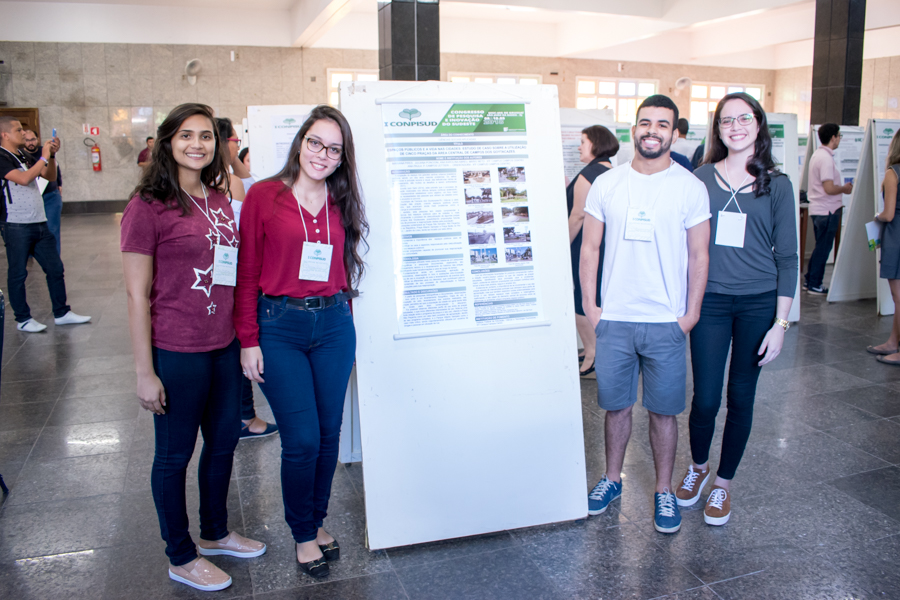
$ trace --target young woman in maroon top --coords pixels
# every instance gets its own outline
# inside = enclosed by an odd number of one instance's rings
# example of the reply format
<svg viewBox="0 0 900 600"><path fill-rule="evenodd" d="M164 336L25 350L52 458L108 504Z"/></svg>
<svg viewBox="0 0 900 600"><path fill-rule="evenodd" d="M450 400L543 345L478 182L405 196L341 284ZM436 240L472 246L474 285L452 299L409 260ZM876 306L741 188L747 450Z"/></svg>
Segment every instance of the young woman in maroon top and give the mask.
<svg viewBox="0 0 900 600"><path fill-rule="evenodd" d="M345 393L354 360L356 337L348 300L356 295L350 284L360 281L364 267L358 249L368 228L359 191L352 134L345 117L333 107L315 107L293 141L286 166L276 176L253 185L246 197L241 213L241 245L235 301L235 327L241 346L241 363L245 376L259 383L275 416L282 440L282 484L286 518L296 542L296 555L302 569L314 577L325 577L329 571L328 561L339 559L339 544L323 527L335 468Z"/></svg>
<svg viewBox="0 0 900 600"><path fill-rule="evenodd" d="M142 407L154 413L155 453L150 482L170 565L169 578L207 592L229 587L232 578L199 555L225 555L247 558L264 554L266 545L228 531L226 502L240 417L240 377L239 346L233 329L233 284L215 261L216 246L226 257L237 253L239 238L227 198L216 182L228 181L224 157L213 120L212 108L197 103L175 107L159 127L153 159L122 216L121 238L131 337L137 372L137 393ZM186 469L194 451L198 429L202 430L204 442L199 464L200 539L196 546L188 532L185 492Z"/></svg>

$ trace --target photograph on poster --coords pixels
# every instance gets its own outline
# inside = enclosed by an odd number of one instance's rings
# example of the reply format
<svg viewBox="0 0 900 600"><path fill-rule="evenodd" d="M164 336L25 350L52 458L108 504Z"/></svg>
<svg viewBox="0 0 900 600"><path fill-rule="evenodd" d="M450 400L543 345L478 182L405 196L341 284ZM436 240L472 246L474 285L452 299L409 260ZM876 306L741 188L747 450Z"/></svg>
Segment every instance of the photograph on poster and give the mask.
<svg viewBox="0 0 900 600"><path fill-rule="evenodd" d="M508 244L513 243L531 242L530 226L526 225L517 225L519 226L505 227L503 229L504 242Z"/></svg>
<svg viewBox="0 0 900 600"><path fill-rule="evenodd" d="M462 172L465 185L482 184L491 184L490 170L482 170L474 171L466 170Z"/></svg>
<svg viewBox="0 0 900 600"><path fill-rule="evenodd" d="M473 228L468 231L468 237L469 245L473 245L492 244L496 243L496 235L494 230L485 228Z"/></svg>
<svg viewBox="0 0 900 600"><path fill-rule="evenodd" d="M533 259L533 255L531 246L526 246L522 247L512 247L506 249L506 263L517 262L531 262Z"/></svg>
<svg viewBox="0 0 900 600"><path fill-rule="evenodd" d="M465 204L487 204L492 202L492 195L491 188L465 188Z"/></svg>
<svg viewBox="0 0 900 600"><path fill-rule="evenodd" d="M468 225L471 226L482 225L494 223L494 214L492 210L488 210L486 211L467 211L466 216Z"/></svg>
<svg viewBox="0 0 900 600"><path fill-rule="evenodd" d="M498 261L496 248L485 248L481 249L474 249L470 250L470 264L496 264Z"/></svg>
<svg viewBox="0 0 900 600"><path fill-rule="evenodd" d="M502 207L502 221L504 225L509 224L529 221L529 211L527 206L518 206L514 207Z"/></svg>
<svg viewBox="0 0 900 600"><path fill-rule="evenodd" d="M501 202L524 202L528 201L526 187L522 185L516 185L512 186L503 186L499 187Z"/></svg>
<svg viewBox="0 0 900 600"><path fill-rule="evenodd" d="M525 183L525 171L524 167L501 167L498 169L499 179L500 183Z"/></svg>

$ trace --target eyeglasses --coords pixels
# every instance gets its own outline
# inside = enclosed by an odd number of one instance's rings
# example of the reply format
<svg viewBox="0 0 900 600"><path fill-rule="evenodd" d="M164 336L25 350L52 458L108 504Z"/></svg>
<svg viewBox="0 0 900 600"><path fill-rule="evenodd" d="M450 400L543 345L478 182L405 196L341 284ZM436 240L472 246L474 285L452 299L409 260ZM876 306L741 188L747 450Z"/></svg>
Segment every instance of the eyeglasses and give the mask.
<svg viewBox="0 0 900 600"><path fill-rule="evenodd" d="M310 151L318 155L325 147L327 157L334 160L337 160L341 158L343 151L342 147L338 146L330 146L326 147L323 143L318 140L308 136L304 136L307 142L307 146Z"/></svg>
<svg viewBox="0 0 900 600"><path fill-rule="evenodd" d="M239 143L241 142L240 138L232 138L230 137L225 140L229 142L234 142Z"/></svg>
<svg viewBox="0 0 900 600"><path fill-rule="evenodd" d="M751 112L734 117L724 117L719 119L719 124L721 127L728 128L732 127L736 121L740 126L748 126L753 122L755 117Z"/></svg>

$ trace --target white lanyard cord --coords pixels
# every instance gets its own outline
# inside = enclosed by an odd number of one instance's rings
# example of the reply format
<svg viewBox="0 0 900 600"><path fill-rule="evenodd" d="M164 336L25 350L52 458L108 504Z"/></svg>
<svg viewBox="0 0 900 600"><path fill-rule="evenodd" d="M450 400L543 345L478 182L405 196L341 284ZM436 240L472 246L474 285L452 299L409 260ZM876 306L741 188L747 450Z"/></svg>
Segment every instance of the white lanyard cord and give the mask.
<svg viewBox="0 0 900 600"><path fill-rule="evenodd" d="M670 159L670 165L666 170L666 174L664 175L660 184L660 190L652 203L646 208L649 210L654 208L656 203L663 193L664 188L664 184L668 175L672 168L674 161ZM631 171L635 171L632 166L630 161L628 165L629 171L627 179L628 202L629 208L632 204L631 180L632 176Z"/></svg>
<svg viewBox="0 0 900 600"><path fill-rule="evenodd" d="M5 151L13 157L17 162L20 166L27 170L27 166L20 160L19 160L18 156L14 153L5 148L2 149Z"/></svg>
<svg viewBox="0 0 900 600"><path fill-rule="evenodd" d="M728 170L727 159L724 160L726 174L726 182L730 189L731 193L731 198L722 209L723 212L733 200L734 201L740 213L743 214L738 202L736 196L740 189L742 189L747 180L752 176L748 173L736 190L730 182L730 177Z"/></svg>
<svg viewBox="0 0 900 600"><path fill-rule="evenodd" d="M218 225L210 216L208 202L208 195L205 187L201 182L201 189L203 192L206 208L205 210L200 206L189 192L182 187L181 188L188 196L198 209L202 212L214 229L216 234L216 243L218 244L222 235L219 230ZM232 242L226 239L230 247Z"/></svg>
<svg viewBox="0 0 900 600"><path fill-rule="evenodd" d="M305 241L309 241L308 231L305 222L305 218L303 214L303 210L299 196L294 188L292 186L292 191L298 204L298 208L303 226L305 235ZM328 190L326 184L326 193L325 206L324 204L326 218L327 240L328 245L330 245L330 223L328 211Z"/></svg>

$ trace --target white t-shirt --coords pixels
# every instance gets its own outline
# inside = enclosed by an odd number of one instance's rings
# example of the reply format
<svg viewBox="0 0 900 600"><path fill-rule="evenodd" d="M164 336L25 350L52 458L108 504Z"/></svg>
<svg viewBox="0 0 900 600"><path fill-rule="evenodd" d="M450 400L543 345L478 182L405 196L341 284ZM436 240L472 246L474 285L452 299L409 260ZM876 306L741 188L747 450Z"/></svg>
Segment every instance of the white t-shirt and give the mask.
<svg viewBox="0 0 900 600"><path fill-rule="evenodd" d="M708 193L705 185L684 168L673 162L667 170L648 176L638 173L627 163L604 173L595 180L586 198L586 213L605 223L605 251L602 274L601 320L654 323L673 322L686 313L688 263L687 230L710 218ZM653 224L652 241L625 240L626 221L629 205L652 212Z"/></svg>

